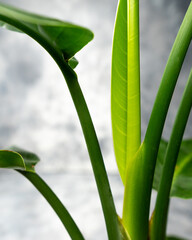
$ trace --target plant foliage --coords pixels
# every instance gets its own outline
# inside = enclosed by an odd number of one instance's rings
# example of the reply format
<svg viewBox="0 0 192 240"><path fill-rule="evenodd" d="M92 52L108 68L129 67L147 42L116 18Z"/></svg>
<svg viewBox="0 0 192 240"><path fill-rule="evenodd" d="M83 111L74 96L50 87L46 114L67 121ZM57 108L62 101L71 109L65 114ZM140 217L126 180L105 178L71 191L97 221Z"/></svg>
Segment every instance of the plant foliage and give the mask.
<svg viewBox="0 0 192 240"><path fill-rule="evenodd" d="M189 7L180 28L167 63L152 111L143 144L141 141L140 98L140 70L139 27L139 0L119 0L115 25L112 56L112 70L111 103L113 137L116 160L121 178L124 185L124 199L122 219L117 215L101 151L89 111L78 81L77 76L73 69L77 66L78 62L74 55L93 39L93 33L86 28L67 22L31 13L0 3L0 26L13 31L23 32L31 37L41 45L53 58L62 72L67 84L79 118L87 146L101 202L109 240L181 240L181 238L173 237L166 237L166 228L169 200L173 196L184 198L192 198L192 140L182 140L192 103L191 91L192 87L192 71L189 77L178 111L172 133L169 141L161 140L163 128L176 83L192 37L192 1ZM0 167L14 169L26 177L45 198L58 216L73 240L84 240L83 236L75 222L62 203L50 188L37 174L34 169L39 160L37 155L16 147L0 151ZM149 224L149 211L152 187L158 191L155 209Z"/></svg>

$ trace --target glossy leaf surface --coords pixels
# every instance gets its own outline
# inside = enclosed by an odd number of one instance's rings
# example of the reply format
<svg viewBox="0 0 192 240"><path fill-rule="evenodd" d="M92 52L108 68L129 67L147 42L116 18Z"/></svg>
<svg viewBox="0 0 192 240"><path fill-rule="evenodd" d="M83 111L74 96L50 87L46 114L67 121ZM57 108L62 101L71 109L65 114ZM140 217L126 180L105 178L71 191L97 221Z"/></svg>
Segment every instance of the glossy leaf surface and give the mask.
<svg viewBox="0 0 192 240"><path fill-rule="evenodd" d="M174 174L171 191L170 196L174 197L172 196L183 198L192 198L192 140L184 140L181 145L181 146ZM162 171L164 158L166 150L168 144L165 140L161 140L161 142L159 150L158 157L153 184L153 188L157 190L158 188L161 175Z"/></svg>
<svg viewBox="0 0 192 240"><path fill-rule="evenodd" d="M19 170L25 171L34 172L34 166L38 163L40 159L39 158L36 154L29 152L17 147L12 147L8 150L0 150L0 168L5 168Z"/></svg>
<svg viewBox="0 0 192 240"><path fill-rule="evenodd" d="M38 35L42 38L46 39L47 42L55 47L59 51L61 51L65 59L69 59L75 55L78 51L90 41L91 41L93 37L93 33L89 30L85 28L66 22L61 21L59 20L46 17L20 10L16 8L0 3L0 26L3 26L11 30L15 30L22 31L19 27L20 24L28 28ZM18 24L18 29L13 23L15 22L17 26Z"/></svg>
<svg viewBox="0 0 192 240"><path fill-rule="evenodd" d="M111 98L112 125L114 146L116 159L119 170L123 183L125 184L126 169L129 163L132 159L140 146L140 87L139 52L139 4L137 0L120 0L118 8L114 33L112 61L112 75Z"/></svg>

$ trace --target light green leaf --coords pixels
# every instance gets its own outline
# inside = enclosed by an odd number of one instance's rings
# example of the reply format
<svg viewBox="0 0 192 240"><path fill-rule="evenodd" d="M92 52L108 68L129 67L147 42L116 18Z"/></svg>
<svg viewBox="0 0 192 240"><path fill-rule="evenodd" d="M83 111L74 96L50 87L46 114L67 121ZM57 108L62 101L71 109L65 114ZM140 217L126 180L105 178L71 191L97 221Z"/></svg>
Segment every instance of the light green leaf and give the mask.
<svg viewBox="0 0 192 240"><path fill-rule="evenodd" d="M183 198L192 198L192 140L184 140L181 145L181 146L174 174L171 191L170 196L173 197L173 196ZM153 184L153 188L157 190L158 188L161 175L163 167L164 158L166 150L168 143L164 140L162 140L160 146L158 155L158 159L155 171L155 174Z"/></svg>
<svg viewBox="0 0 192 240"><path fill-rule="evenodd" d="M34 172L34 167L38 162L40 160L38 156L36 154L29 152L17 147L12 147L8 150L0 150L0 168L5 168L19 170L30 172Z"/></svg>
<svg viewBox="0 0 192 240"><path fill-rule="evenodd" d="M126 170L138 149L140 145L140 87L139 40L139 4L138 0L120 0L117 15L114 33L112 60L112 75L111 98L112 124L114 147L116 159L119 170L123 183L125 183Z"/></svg>
<svg viewBox="0 0 192 240"><path fill-rule="evenodd" d="M43 38L45 43L49 44L62 54L66 60L70 59L72 57L93 38L93 33L89 30L85 28L66 22L61 21L56 19L46 17L20 10L16 8L0 3L0 26L3 26L9 29L14 30L23 31L37 40L42 44L42 40Z"/></svg>

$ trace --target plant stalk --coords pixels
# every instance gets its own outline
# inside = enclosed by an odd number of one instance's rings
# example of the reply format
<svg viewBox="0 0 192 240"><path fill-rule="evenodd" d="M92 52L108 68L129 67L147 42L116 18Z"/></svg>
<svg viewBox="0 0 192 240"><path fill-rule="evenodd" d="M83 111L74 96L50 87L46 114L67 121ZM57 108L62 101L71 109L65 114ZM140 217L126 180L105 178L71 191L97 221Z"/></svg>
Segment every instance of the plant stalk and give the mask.
<svg viewBox="0 0 192 240"><path fill-rule="evenodd" d="M76 78L72 77L69 78L65 76L66 81L76 108L80 121L84 135L92 166L99 193L102 206L106 224L109 240L121 240L120 234L120 230L118 224L118 220L116 211L111 191L108 178L100 148L98 140L95 131L89 112L80 87ZM62 65L59 66L62 72Z"/></svg>
<svg viewBox="0 0 192 240"><path fill-rule="evenodd" d="M161 178L157 196L155 208L152 221L151 230L151 240L165 240L166 228L167 216L168 212L169 200L170 193L172 181L181 143L190 112L192 105L192 72L191 70L189 77L178 111L173 128L168 146L167 147L164 164Z"/></svg>
<svg viewBox="0 0 192 240"><path fill-rule="evenodd" d="M35 187L44 197L58 216L61 221L65 227L72 240L85 240L85 239L74 221L69 213L62 203L52 190L50 188L37 173L16 170L28 179Z"/></svg>

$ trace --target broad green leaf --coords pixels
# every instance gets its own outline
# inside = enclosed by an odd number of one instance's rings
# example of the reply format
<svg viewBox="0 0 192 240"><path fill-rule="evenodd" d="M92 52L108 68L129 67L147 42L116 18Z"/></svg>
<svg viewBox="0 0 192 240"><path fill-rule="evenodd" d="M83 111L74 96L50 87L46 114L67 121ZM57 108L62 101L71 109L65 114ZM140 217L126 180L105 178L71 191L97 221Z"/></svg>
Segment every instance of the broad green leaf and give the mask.
<svg viewBox="0 0 192 240"><path fill-rule="evenodd" d="M85 28L66 22L61 21L56 19L46 17L20 10L16 8L0 3L0 25L12 30L16 30L25 32L33 37L37 39L43 39L49 44L54 47L57 51L61 52L66 60L70 59L72 57L93 38L93 33L89 30Z"/></svg>
<svg viewBox="0 0 192 240"><path fill-rule="evenodd" d="M5 168L19 170L30 172L34 172L34 166L38 163L39 159L37 155L33 153L29 152L17 147L12 147L8 150L0 150L0 168Z"/></svg>
<svg viewBox="0 0 192 240"><path fill-rule="evenodd" d="M171 191L170 196L174 197L172 196L183 198L192 198L192 140L184 140L181 145L181 146L174 174ZM161 140L161 142L159 150L157 163L155 171L154 179L153 184L153 188L157 190L158 188L163 167L164 158L166 150L168 144L165 140Z"/></svg>
<svg viewBox="0 0 192 240"><path fill-rule="evenodd" d="M132 160L140 145L140 86L139 41L139 0L120 0L117 12L114 34L112 60L112 75L111 98L112 124L114 147L116 159L119 170L123 182L125 185L125 180L126 170L131 160Z"/></svg>

